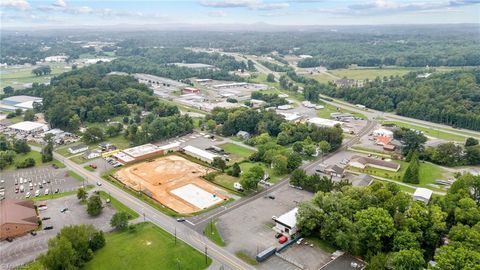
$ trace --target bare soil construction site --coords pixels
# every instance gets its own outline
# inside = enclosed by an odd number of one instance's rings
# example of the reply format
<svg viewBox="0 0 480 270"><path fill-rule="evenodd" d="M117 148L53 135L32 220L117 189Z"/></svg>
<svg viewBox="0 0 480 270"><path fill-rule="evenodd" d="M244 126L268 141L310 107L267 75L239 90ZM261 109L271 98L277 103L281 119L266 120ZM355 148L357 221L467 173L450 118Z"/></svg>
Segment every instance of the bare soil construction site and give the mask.
<svg viewBox="0 0 480 270"><path fill-rule="evenodd" d="M200 178L207 173L213 170L176 155L169 155L123 168L114 174L115 178L134 190L143 192L167 207L181 214L189 214L197 212L212 206L228 199L226 191Z"/></svg>

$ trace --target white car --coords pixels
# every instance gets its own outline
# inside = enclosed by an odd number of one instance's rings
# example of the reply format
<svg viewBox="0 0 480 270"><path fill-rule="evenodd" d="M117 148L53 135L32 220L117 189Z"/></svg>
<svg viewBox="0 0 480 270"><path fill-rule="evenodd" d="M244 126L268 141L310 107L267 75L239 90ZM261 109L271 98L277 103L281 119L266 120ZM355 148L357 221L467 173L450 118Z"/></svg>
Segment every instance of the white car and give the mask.
<svg viewBox="0 0 480 270"><path fill-rule="evenodd" d="M49 189L47 188L44 193L44 195L48 195L49 193Z"/></svg>
<svg viewBox="0 0 480 270"><path fill-rule="evenodd" d="M38 197L40 194L40 190L36 190L35 192L35 196Z"/></svg>
<svg viewBox="0 0 480 270"><path fill-rule="evenodd" d="M29 193L28 191L25 196L25 198L29 198L31 195L30 191Z"/></svg>

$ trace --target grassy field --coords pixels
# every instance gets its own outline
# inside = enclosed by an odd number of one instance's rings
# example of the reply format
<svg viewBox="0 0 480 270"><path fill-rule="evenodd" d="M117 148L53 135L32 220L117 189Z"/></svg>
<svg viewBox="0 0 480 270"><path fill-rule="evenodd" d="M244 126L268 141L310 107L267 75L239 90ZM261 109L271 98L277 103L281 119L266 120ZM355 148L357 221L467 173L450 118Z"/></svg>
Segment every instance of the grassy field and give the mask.
<svg viewBox="0 0 480 270"><path fill-rule="evenodd" d="M81 182L84 181L84 178L73 171L69 170L68 173L68 175L76 180Z"/></svg>
<svg viewBox="0 0 480 270"><path fill-rule="evenodd" d="M216 227L217 221L218 220L214 220L214 221L208 223L203 232L205 236L211 240L216 244L220 246L224 246L226 245L218 231Z"/></svg>
<svg viewBox="0 0 480 270"><path fill-rule="evenodd" d="M238 192L234 191L234 190L233 186L235 182L239 182L240 180L240 178L228 175L225 173L224 173L216 176L214 180L212 182L217 185L218 185L227 189L231 192L237 195L239 195L241 196L245 194Z"/></svg>
<svg viewBox="0 0 480 270"><path fill-rule="evenodd" d="M139 214L126 206L122 203L113 197L112 197L107 193L103 191L100 191L100 195L104 200L109 199L110 199L110 202L111 206L119 212L125 212L129 215L129 219L135 219L139 217Z"/></svg>
<svg viewBox="0 0 480 270"><path fill-rule="evenodd" d="M31 71L39 66L32 66L28 67L24 66L20 67L4 67L0 68L0 91L3 91L3 88L7 86L11 86L16 89L23 88L24 84L37 82L38 83L47 83L54 76L71 70L65 68L65 64L53 64L49 66L53 69L50 75L40 76L35 76Z"/></svg>
<svg viewBox="0 0 480 270"><path fill-rule="evenodd" d="M46 195L32 198L33 201L42 201L56 199L64 197L69 196L75 195L77 192L77 190L72 190L72 191L57 193L53 193L53 190L50 195ZM87 185L86 188L87 191L92 189L95 187L92 185Z"/></svg>
<svg viewBox="0 0 480 270"><path fill-rule="evenodd" d="M433 128L415 125L397 121L383 121L382 124L394 124L400 127L401 127L418 130L423 132L427 136L434 137L440 139L451 141L464 142L468 136L463 136L455 134L448 133L436 128Z"/></svg>
<svg viewBox="0 0 480 270"><path fill-rule="evenodd" d="M351 79L362 80L367 80L365 79L373 80L377 77L381 77L388 76L386 77L394 76L399 75L397 76L402 76L412 71L422 70L418 68L381 68L383 69L377 68L358 68L356 69L341 69L329 70L328 72L336 76L341 78L346 77Z"/></svg>
<svg viewBox="0 0 480 270"><path fill-rule="evenodd" d="M12 165L7 166L4 170L12 170L16 168L15 164L22 162L26 159L29 158L33 158L35 161L35 166L48 165L56 164L59 168L64 168L65 166L64 164L59 161L54 159L54 160L49 162L43 163L41 157L41 153L33 150L25 154L17 154Z"/></svg>
<svg viewBox="0 0 480 270"><path fill-rule="evenodd" d="M324 109L321 109L317 111L317 116L323 118L330 119L330 114L336 112L346 113L350 113L356 117L362 119L366 119L365 115L361 114L362 113L355 112L340 108L337 111L337 108L335 106L321 102L319 104L324 106Z"/></svg>
<svg viewBox="0 0 480 270"><path fill-rule="evenodd" d="M182 241L177 239L175 244L175 238L162 229L150 223L142 223L135 226L135 231L114 232L106 235L106 246L95 253L94 258L83 267L84 270L93 270L114 269L118 270L163 269L205 269L211 264L212 260L208 257L205 261L205 256Z"/></svg>
<svg viewBox="0 0 480 270"><path fill-rule="evenodd" d="M237 162L249 157L254 151L250 149L231 143L226 143L219 146L227 152L231 154L230 157L231 160Z"/></svg>
<svg viewBox="0 0 480 270"><path fill-rule="evenodd" d="M420 183L418 184L409 184L418 187L423 187L435 190L444 191L440 188L437 188L431 185L435 185L435 181L438 180L445 179L445 175L449 173L441 167L437 165L425 162L420 163L419 177ZM398 172L393 172L385 170L374 168L368 167L364 170L356 168L349 167L350 170L360 172L366 173L371 175L385 178L400 182L402 181L403 174L404 174L408 166L408 163L404 161L394 161L402 166Z"/></svg>

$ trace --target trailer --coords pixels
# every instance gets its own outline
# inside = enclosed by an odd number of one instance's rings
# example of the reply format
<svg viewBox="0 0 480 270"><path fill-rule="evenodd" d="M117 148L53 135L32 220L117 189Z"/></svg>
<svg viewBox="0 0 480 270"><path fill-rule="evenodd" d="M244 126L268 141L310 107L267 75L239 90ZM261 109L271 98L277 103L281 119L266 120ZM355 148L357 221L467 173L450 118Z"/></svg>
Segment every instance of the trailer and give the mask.
<svg viewBox="0 0 480 270"><path fill-rule="evenodd" d="M277 250L277 248L273 246L271 247L270 247L257 254L256 259L258 262L262 262L264 261L274 254Z"/></svg>

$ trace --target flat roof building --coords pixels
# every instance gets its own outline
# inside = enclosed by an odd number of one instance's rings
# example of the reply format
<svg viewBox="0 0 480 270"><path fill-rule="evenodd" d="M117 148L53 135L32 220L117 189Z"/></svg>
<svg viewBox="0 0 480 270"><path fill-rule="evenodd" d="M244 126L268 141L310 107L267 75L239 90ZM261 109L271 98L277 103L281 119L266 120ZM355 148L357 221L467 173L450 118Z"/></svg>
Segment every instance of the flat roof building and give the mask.
<svg viewBox="0 0 480 270"><path fill-rule="evenodd" d="M340 126L344 123L341 122L323 118L315 117L308 119L308 123L309 123L313 124L319 127L333 127L337 125L341 125Z"/></svg>
<svg viewBox="0 0 480 270"><path fill-rule="evenodd" d="M48 131L49 129L47 125L45 124L29 121L24 121L9 126L9 128L17 131L31 133L37 132L41 132Z"/></svg>
<svg viewBox="0 0 480 270"><path fill-rule="evenodd" d="M22 95L18 95L20 96L13 96L5 98L0 101L0 110L9 111L14 111L19 108L23 110L29 109L33 109L34 105L34 103L42 103L42 98L38 97Z"/></svg>
<svg viewBox="0 0 480 270"><path fill-rule="evenodd" d="M293 235L297 233L296 220L297 222L296 215L298 211L297 207L282 215L275 219L275 224L274 230L280 233L289 235Z"/></svg>
<svg viewBox="0 0 480 270"><path fill-rule="evenodd" d="M0 200L0 240L11 238L23 235L35 230L38 226L38 218L34 204L34 202L30 200L6 199Z"/></svg>
<svg viewBox="0 0 480 270"><path fill-rule="evenodd" d="M417 201L421 201L427 204L428 204L430 200L433 193L432 190L431 190L424 188L416 188L416 189L413 195L413 200Z"/></svg>
<svg viewBox="0 0 480 270"><path fill-rule="evenodd" d="M215 157L220 157L220 156L204 150L198 148L190 145L183 147L184 152L189 155L199 159L206 162L211 163L212 163Z"/></svg>
<svg viewBox="0 0 480 270"><path fill-rule="evenodd" d="M374 158L366 157L355 155L355 157L354 155L348 165L357 168L364 169L367 167L372 167L385 170L397 172L400 168L400 164L393 162Z"/></svg>
<svg viewBox="0 0 480 270"><path fill-rule="evenodd" d="M142 157L146 155L156 154L162 151L164 151L157 146L152 144L146 144L142 145L126 149L123 150L124 153L136 159Z"/></svg>
<svg viewBox="0 0 480 270"><path fill-rule="evenodd" d="M88 150L89 147L87 145L83 144L78 144L80 145L74 145L69 147L68 150L71 154L75 154L83 152Z"/></svg>

